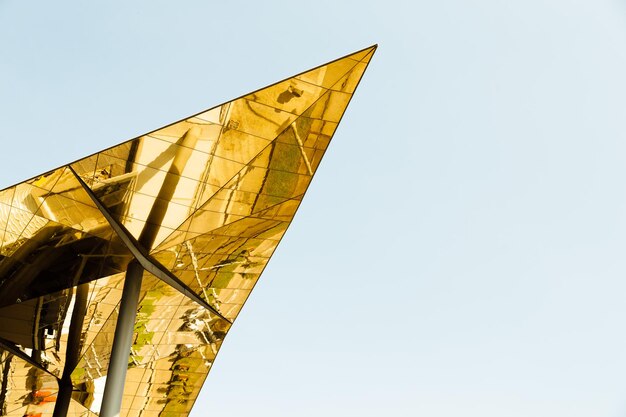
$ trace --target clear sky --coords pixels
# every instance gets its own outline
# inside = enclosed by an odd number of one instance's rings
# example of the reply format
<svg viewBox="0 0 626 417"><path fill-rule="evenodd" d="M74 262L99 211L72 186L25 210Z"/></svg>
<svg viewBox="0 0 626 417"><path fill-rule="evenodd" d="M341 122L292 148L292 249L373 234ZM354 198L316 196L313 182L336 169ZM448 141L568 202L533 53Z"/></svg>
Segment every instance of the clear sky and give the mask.
<svg viewBox="0 0 626 417"><path fill-rule="evenodd" d="M48 1L0 0L0 189L7 186L374 43L380 45L292 225L225 342L192 416L245 416L604 417L626 416L626 2L622 0L500 0L251 2L161 1Z"/></svg>

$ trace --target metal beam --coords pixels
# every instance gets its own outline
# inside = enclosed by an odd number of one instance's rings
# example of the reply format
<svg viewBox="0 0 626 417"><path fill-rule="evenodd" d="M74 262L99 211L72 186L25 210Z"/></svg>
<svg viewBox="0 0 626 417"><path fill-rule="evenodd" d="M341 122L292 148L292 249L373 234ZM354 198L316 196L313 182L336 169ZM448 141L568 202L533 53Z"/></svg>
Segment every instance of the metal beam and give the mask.
<svg viewBox="0 0 626 417"><path fill-rule="evenodd" d="M149 254L160 228L183 171L191 155L199 134L199 129L194 127L188 130L178 141L179 149L176 153L148 215L147 220L138 240L134 238L123 225L119 223L71 166L67 166L93 202L105 218L113 230L136 258L128 264L119 310L100 413L100 417L118 417L121 409L130 351L133 343L135 322L144 270L149 272L214 314L230 323L227 319Z"/></svg>
<svg viewBox="0 0 626 417"><path fill-rule="evenodd" d="M142 266L146 270L192 300L222 319L232 324L232 322L225 317L218 311L198 295L158 261L152 257L141 243L135 239L127 229L120 223L116 220L93 192L84 182L80 176L75 172L71 166L68 166L96 206L101 212L111 227L120 239Z"/></svg>
<svg viewBox="0 0 626 417"><path fill-rule="evenodd" d="M58 379L58 377L50 372L49 370L43 367L41 363L39 363L22 351L19 348L15 347L13 343L4 339L0 338L0 349L3 349L26 362L30 365L35 367L45 372Z"/></svg>
<svg viewBox="0 0 626 417"><path fill-rule="evenodd" d="M82 332L84 319L86 315L89 293L89 283L84 283L76 287L76 296L74 300L74 305L70 321L70 325L66 349L66 358L63 373L59 383L59 390L53 414L53 417L65 417L68 412L73 390L71 375L78 364L80 359Z"/></svg>
<svg viewBox="0 0 626 417"><path fill-rule="evenodd" d="M136 315L144 268L134 260L129 263L125 278L122 296L114 335L114 339L108 369L106 383L99 417L119 417L129 359L129 355L133 340Z"/></svg>

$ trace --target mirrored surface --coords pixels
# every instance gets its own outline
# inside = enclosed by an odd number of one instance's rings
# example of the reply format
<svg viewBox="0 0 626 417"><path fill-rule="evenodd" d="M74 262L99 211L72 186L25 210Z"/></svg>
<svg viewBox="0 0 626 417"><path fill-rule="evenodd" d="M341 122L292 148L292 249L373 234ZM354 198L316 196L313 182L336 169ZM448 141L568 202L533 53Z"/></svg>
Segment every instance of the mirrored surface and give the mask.
<svg viewBox="0 0 626 417"><path fill-rule="evenodd" d="M152 260L199 297L194 301L149 272L144 272L122 404L122 416L182 416L189 412L227 334L293 218L354 91L376 47L371 47L265 88L1 191L0 199L0 414L21 416L52 415L61 381L68 374L72 390L68 416L94 416L100 411L126 270L133 257L131 246L136 245L152 256ZM136 240L130 245L113 225L117 225Z"/></svg>

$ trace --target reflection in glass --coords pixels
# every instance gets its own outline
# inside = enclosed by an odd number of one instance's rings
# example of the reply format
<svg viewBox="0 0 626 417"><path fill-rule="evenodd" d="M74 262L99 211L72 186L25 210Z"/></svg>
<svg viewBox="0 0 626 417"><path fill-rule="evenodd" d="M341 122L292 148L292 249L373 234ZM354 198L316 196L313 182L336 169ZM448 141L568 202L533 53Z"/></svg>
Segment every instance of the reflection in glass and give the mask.
<svg viewBox="0 0 626 417"><path fill-rule="evenodd" d="M225 337L292 220L375 48L370 47L204 112L0 191L0 408L0 415L21 416L52 415L65 383L71 386L67 416L91 416L100 411L126 270L134 257L128 242L112 224L124 228L158 264L199 297L197 303L149 272L144 272L122 404L122 416L184 416L190 411ZM202 299L214 312L201 306Z"/></svg>

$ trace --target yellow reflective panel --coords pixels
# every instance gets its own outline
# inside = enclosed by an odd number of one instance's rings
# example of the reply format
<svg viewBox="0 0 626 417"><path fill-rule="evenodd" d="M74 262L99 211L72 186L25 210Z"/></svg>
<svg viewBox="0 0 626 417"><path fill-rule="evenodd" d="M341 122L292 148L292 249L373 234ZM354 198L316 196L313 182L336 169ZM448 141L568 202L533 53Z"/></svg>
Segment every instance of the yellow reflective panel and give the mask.
<svg viewBox="0 0 626 417"><path fill-rule="evenodd" d="M262 139L271 140L275 137L298 116L294 113L282 111L267 105L244 99L239 99L232 102L231 107L230 119L225 128L231 130L236 130Z"/></svg>
<svg viewBox="0 0 626 417"><path fill-rule="evenodd" d="M301 116L286 130L276 140L275 149L273 150L270 168L280 171L312 175L318 167L322 157L337 127L338 121L322 120L330 114L337 119L342 115L336 113L329 100L336 92L328 92L321 97L305 114ZM252 165L257 166L259 161L255 160Z"/></svg>
<svg viewBox="0 0 626 417"><path fill-rule="evenodd" d="M1 253L0 264L0 307L60 291L91 280L123 271L130 258L130 253L113 232L106 221L72 173L67 168L60 168L47 175L17 186L13 195L9 215L9 221L23 230L11 241L5 240ZM5 236L14 229L7 228Z"/></svg>
<svg viewBox="0 0 626 417"><path fill-rule="evenodd" d="M127 248L121 244L115 236L108 240L82 233L55 222L49 221L41 231L29 239L11 256L4 259L0 264L0 276L5 277L0 284L0 307L21 302L58 291L105 276L124 271L131 257Z"/></svg>
<svg viewBox="0 0 626 417"><path fill-rule="evenodd" d="M315 123L318 129L324 128L323 122L300 117L292 128L285 131L273 142L269 144L222 188L215 192L183 223L178 227L176 232L166 238L155 250L159 250L189 239L194 236L236 221L255 212L293 198L298 198L304 193L310 182L311 174L316 169L323 154L325 143L318 143L319 134L311 133L311 128ZM303 146L300 137L304 137L307 145L318 146L317 149ZM332 134L329 128L328 133Z"/></svg>
<svg viewBox="0 0 626 417"><path fill-rule="evenodd" d="M123 195L122 201L117 205L114 213L119 221L138 239L147 221L157 228L176 228L190 213L199 184L197 180L182 176L184 167L189 166L195 167L202 166L208 155L200 152L188 151L185 147L148 137L143 137L138 143L133 163L129 164L131 171L120 181L113 177L105 182L95 184L93 189L97 190L101 187L108 187L110 183L117 182L116 188L119 195ZM165 213L156 224L148 219L153 207L160 207ZM173 161L177 161L178 155L185 155L183 164L179 162L177 167L172 166ZM167 231L161 231L165 234L172 233Z"/></svg>
<svg viewBox="0 0 626 417"><path fill-rule="evenodd" d="M89 351L97 353L97 349L101 349L101 345L94 344L94 340L101 333L105 334L111 331L110 325L117 319L117 308L122 292L125 273L120 273L114 275L96 280L89 283L89 294L86 314L83 321L82 330L83 339L81 349L81 357ZM79 370L72 376L80 380L80 373L84 371ZM112 336L110 334L104 338L107 339Z"/></svg>
<svg viewBox="0 0 626 417"><path fill-rule="evenodd" d="M291 220L300 201L290 200L268 209L259 212L252 217L247 217L203 235L193 238L173 247L154 254L155 258L168 268L188 286L229 319L235 318L272 254L287 226L288 221L280 221L284 218ZM226 289L233 290L221 292Z"/></svg>
<svg viewBox="0 0 626 417"><path fill-rule="evenodd" d="M375 47L372 47L347 56L294 77L295 79L307 82L327 89L331 88L343 77L354 68L359 62L366 64L374 51Z"/></svg>
<svg viewBox="0 0 626 417"><path fill-rule="evenodd" d="M345 93L339 91L329 90L329 92L322 97L312 107L307 115L310 119L320 119L326 121L334 122L338 123L340 120L351 98L351 94Z"/></svg>
<svg viewBox="0 0 626 417"><path fill-rule="evenodd" d="M69 326L69 320L68 311L71 311L72 299L72 290L64 290L20 303L0 308L0 337L4 343L11 343L14 350L20 350L43 369L58 377L62 375L64 367L67 337Z"/></svg>
<svg viewBox="0 0 626 417"><path fill-rule="evenodd" d="M39 208L35 214L39 216L71 228L77 231L108 240L111 238L113 233L104 217L92 201L74 175L68 168L62 171L58 180L46 196Z"/></svg>
<svg viewBox="0 0 626 417"><path fill-rule="evenodd" d="M99 162L106 162L104 166L100 165L96 168L97 172L110 174L117 171L121 175L104 178L102 175L91 178L91 187L116 218L137 238L144 228L152 208L157 202L161 202L165 209L165 213L158 225L153 224L161 229L157 236L157 242L169 234L178 226L192 213L194 208L201 203L198 199L207 198L238 170L245 166L236 162L194 150L187 151L187 147L146 136L133 142L130 146L136 149L132 152L127 150L119 151L115 148L105 151L96 158ZM133 161L118 160L113 154L121 155L128 153L133 155ZM186 154L184 163L179 162L175 168L171 166L181 152ZM220 168L208 170L208 166ZM220 172L221 179L214 172ZM128 143L122 147L127 148Z"/></svg>
<svg viewBox="0 0 626 417"><path fill-rule="evenodd" d="M27 184L33 187L35 187L43 191L50 191L57 183L59 181L65 170L65 167L61 167L59 168L41 175L37 177L27 181L17 186L18 187L23 184Z"/></svg>
<svg viewBox="0 0 626 417"><path fill-rule="evenodd" d="M340 91L348 93L353 93L361 79L364 72L367 67L367 63L359 62L354 67L354 68L338 80L331 88L333 90Z"/></svg>
<svg viewBox="0 0 626 417"><path fill-rule="evenodd" d="M7 257L11 256L25 241L29 237L47 223L44 219L38 219L40 222L31 222L34 216L33 212L39 208L37 207L32 208L33 211L8 205L2 203L0 206L0 215L2 216L3 234L3 239L0 245L0 263ZM26 236L21 240L19 239L22 234ZM30 224L30 229L25 232L25 230Z"/></svg>
<svg viewBox="0 0 626 417"><path fill-rule="evenodd" d="M65 168L60 168L56 170L43 175L15 186L10 201L6 193L3 203L12 206L8 211L5 207L1 214L6 218L1 223L7 223L2 244L0 247L0 256L9 257L23 245L30 238L38 233L47 224L46 220L34 215L44 201L51 188L55 185Z"/></svg>
<svg viewBox="0 0 626 417"><path fill-rule="evenodd" d="M11 202L10 221L13 225L20 225L21 232L12 236L12 241L5 240L1 253L4 257L0 261L0 306L4 306L18 301L24 301L41 295L48 294L106 275L124 270L130 253L118 240L101 214L95 207L72 173L64 167L47 175L17 186Z"/></svg>
<svg viewBox="0 0 626 417"><path fill-rule="evenodd" d="M137 140L126 142L112 148L90 156L76 162L71 165L76 172L89 186L93 186L95 181L103 182L112 178L121 176L131 171L131 168L127 166L127 162L131 157L135 149Z"/></svg>
<svg viewBox="0 0 626 417"><path fill-rule="evenodd" d="M172 234L159 245L155 250L155 252L177 245L185 241L193 239L203 234L207 227L217 223L219 227L212 230L207 234L237 233L241 229L245 229L246 226L240 226L254 224L255 228L251 229L249 233L257 233L256 226L258 223L258 219L230 213L226 216L214 211L206 210L201 209L197 211L177 232ZM256 197L254 193L236 192L233 196L234 208L244 209L249 211ZM273 223L264 223L260 225L261 230L266 227L271 229L277 226ZM217 205L222 200L210 200L206 206L215 202ZM234 228L227 227L234 223ZM248 233L244 231L246 237L249 237Z"/></svg>
<svg viewBox="0 0 626 417"><path fill-rule="evenodd" d="M233 188L223 188L193 214L191 218L178 229L194 233L203 233L242 219L268 207L290 199L300 197L309 181L310 177L283 171L254 168L250 168L242 179L229 185ZM260 191L258 186L262 186Z"/></svg>
<svg viewBox="0 0 626 417"><path fill-rule="evenodd" d="M291 222L301 202L302 199L296 198L294 199L287 200L277 204L272 205L260 211L253 214L253 217L269 220L279 220L283 222Z"/></svg>
<svg viewBox="0 0 626 417"><path fill-rule="evenodd" d="M377 49L377 45L373 45L373 46L368 47L349 55L349 57L355 60L367 63L371 60L376 49Z"/></svg>
<svg viewBox="0 0 626 417"><path fill-rule="evenodd" d="M16 356L0 348L0 409L1 415L22 417L40 415L51 415L54 409L58 388L57 379L45 371L38 369Z"/></svg>
<svg viewBox="0 0 626 417"><path fill-rule="evenodd" d="M135 395L139 384L156 384L163 388L169 387L171 375L157 383L156 364L161 359L166 358L170 364L182 352L194 349L209 349L214 357L218 350L230 324L209 312L148 273L144 273L142 287L135 326L135 336L129 359L129 370L125 392L131 396ZM87 333L95 333L91 340L83 350L84 354L72 377L73 383L80 393L74 399L93 412L99 412L102 391L101 387L106 380L111 344L117 318L115 308L121 297L123 281L119 276L111 279L103 279L90 284L93 289L88 310L91 320L104 322L94 327L87 326ZM152 393L156 398L142 396L144 401L156 403L163 395L157 390ZM207 368L203 370L204 376L208 372Z"/></svg>
<svg viewBox="0 0 626 417"><path fill-rule="evenodd" d="M191 123L197 124L216 125L223 126L226 119L227 114L228 110L228 103L215 107L200 113L188 119L187 120Z"/></svg>
<svg viewBox="0 0 626 417"><path fill-rule="evenodd" d="M248 157L245 161L246 165L237 163L235 166L232 161L216 156L211 160L210 170L208 174L208 182L211 186L202 192L201 196L198 199L198 204L195 208L202 208L210 199L218 197L217 194L224 189L228 189L237 188L243 178L247 176L249 168L252 164L260 158L266 158L271 148L271 142L266 142L263 148L255 148L253 152L249 153ZM225 147L228 147L228 143L224 142ZM259 187L252 187L257 191Z"/></svg>
<svg viewBox="0 0 626 417"><path fill-rule="evenodd" d="M376 47L370 47L70 164L112 216L145 245L152 255L191 289L231 321L237 317L293 217ZM126 268L132 257L69 168L62 167L0 192L0 322L0 339L15 352L20 349L39 369L4 351L0 351L1 377L0 414L17 415L49 414L55 399L56 379L40 367L60 376L72 351L81 357L71 376L74 387L69 415L87 417L100 410ZM141 291L121 415L181 416L188 413L231 325L146 272ZM80 340L69 340L69 329L80 327ZM153 238L142 240L148 230Z"/></svg>
<svg viewBox="0 0 626 417"><path fill-rule="evenodd" d="M135 326L136 338L131 349L131 362L136 366L143 366L159 359L173 355L183 346L187 348L209 344L217 350L230 324L219 318L157 279L146 275L146 281L142 284L145 292L141 298Z"/></svg>
<svg viewBox="0 0 626 417"><path fill-rule="evenodd" d="M192 149L197 152L208 154L212 153L212 151L223 127L222 123L216 124L204 119L210 118L210 112L206 112L202 114L170 125L144 136L170 144L174 144ZM187 143L181 142L181 138L189 131L193 131L196 137L193 143ZM218 110L219 108L213 109Z"/></svg>
<svg viewBox="0 0 626 417"><path fill-rule="evenodd" d="M95 413L90 411L85 407L78 401L71 399L67 415L69 417L95 417L98 415ZM73 394L78 396L78 391Z"/></svg>
<svg viewBox="0 0 626 417"><path fill-rule="evenodd" d="M12 202L16 187L12 187L12 188L0 191L0 254L5 241L11 241L17 237L18 231L14 229L16 224L12 221L10 221L11 217ZM9 234L7 236L7 230Z"/></svg>
<svg viewBox="0 0 626 417"><path fill-rule="evenodd" d="M316 85L304 82L297 79L289 79L245 96L246 104L250 107L252 102L273 108L277 112L288 112L298 116L303 113L311 104L317 100L319 96L325 92L325 89ZM249 108L253 111L253 106Z"/></svg>
<svg viewBox="0 0 626 417"><path fill-rule="evenodd" d="M150 363L143 367L132 368L128 370L127 384L125 388L121 415L126 416L151 415L158 416L183 416L190 412L215 358L217 349L207 344L197 347L188 347L184 345L180 345L176 352L170 356Z"/></svg>
<svg viewBox="0 0 626 417"><path fill-rule="evenodd" d="M94 401L94 393L98 385L97 381L106 376L117 318L117 312L122 291L123 281L114 279L108 287L111 289L111 294L107 299L110 304L102 307L98 306L98 312L108 314L108 315L96 316L89 314L92 319L98 322L95 328L87 327L86 332L90 340L82 345L82 356L78 364L72 373L71 377L73 385L82 387L81 391L85 391L85 397L81 403L85 405Z"/></svg>

